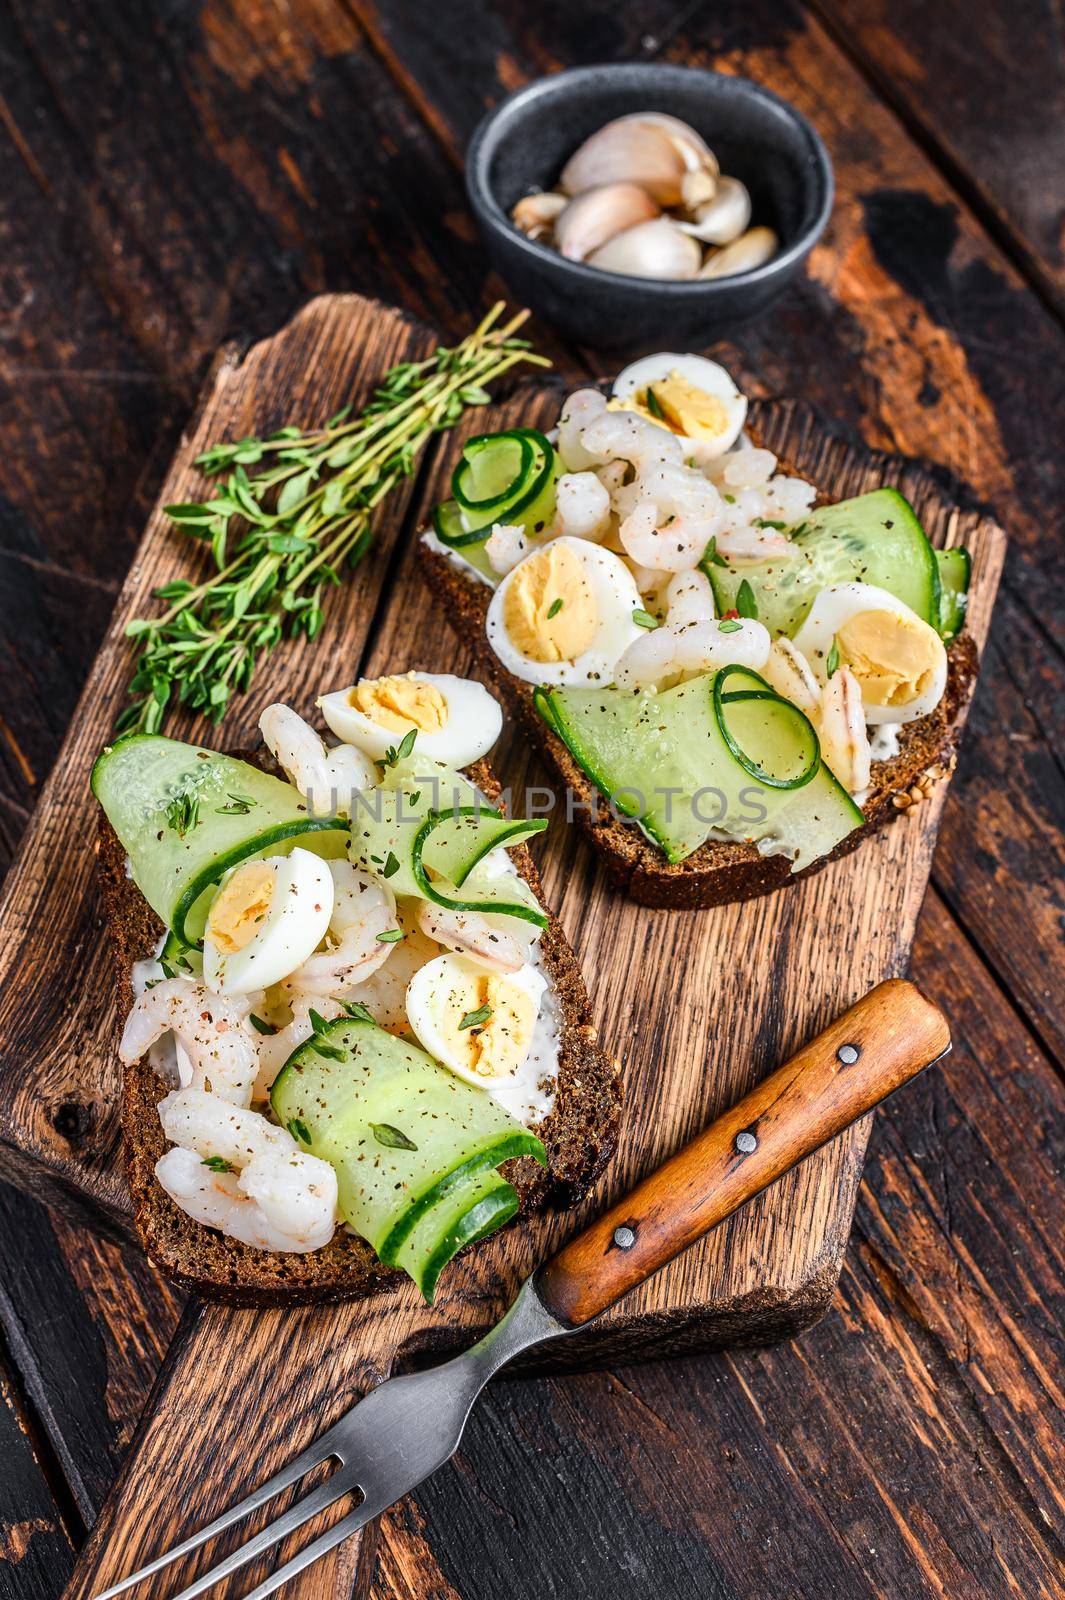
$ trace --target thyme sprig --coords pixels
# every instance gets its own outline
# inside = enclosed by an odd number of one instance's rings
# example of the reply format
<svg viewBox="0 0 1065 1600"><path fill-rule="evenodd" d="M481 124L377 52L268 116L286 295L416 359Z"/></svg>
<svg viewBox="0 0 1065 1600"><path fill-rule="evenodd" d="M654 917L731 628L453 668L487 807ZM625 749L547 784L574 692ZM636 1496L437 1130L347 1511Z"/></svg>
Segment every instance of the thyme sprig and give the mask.
<svg viewBox="0 0 1065 1600"><path fill-rule="evenodd" d="M165 507L176 528L209 548L213 571L200 581L176 580L155 590L155 598L168 604L159 616L132 619L125 632L137 641L137 662L118 730L156 731L171 700L219 721L233 694L248 689L259 661L287 635L314 638L322 625L324 597L369 548L373 511L412 470L430 437L454 427L467 408L490 400L486 385L520 362L549 366L516 332L528 317L524 311L500 326L504 306L499 302L463 341L451 349L440 345L427 359L393 366L357 417L347 406L318 429L283 428L269 436L213 445L196 459L206 476L222 480L211 499Z"/></svg>

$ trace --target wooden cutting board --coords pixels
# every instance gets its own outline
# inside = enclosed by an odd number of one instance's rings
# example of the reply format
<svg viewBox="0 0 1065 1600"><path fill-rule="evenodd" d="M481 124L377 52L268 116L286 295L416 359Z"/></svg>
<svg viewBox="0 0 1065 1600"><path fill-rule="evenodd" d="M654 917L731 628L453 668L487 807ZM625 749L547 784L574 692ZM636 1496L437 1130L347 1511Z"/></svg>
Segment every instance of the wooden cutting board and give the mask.
<svg viewBox="0 0 1065 1600"><path fill-rule="evenodd" d="M186 1315L120 1480L70 1592L89 1594L264 1477L396 1361L462 1346L498 1316L520 1280L594 1208L629 1186L876 981L904 970L928 872L946 785L933 796L847 858L800 885L757 902L700 912L653 911L630 904L611 891L576 832L555 821L539 854L547 892L583 963L603 1044L622 1059L629 1103L619 1154L582 1212L522 1222L452 1266L431 1309L407 1282L355 1306L264 1313L195 1304ZM161 513L163 503L200 497L204 485L192 460L210 441L320 420L352 398L358 403L390 364L426 354L433 335L398 312L352 295L316 299L278 334L244 354L232 346L219 353L158 500L58 759L6 884L0 917L0 1173L102 1228L130 1231L119 1144L116 1009L93 874L94 819L87 774L121 704L131 659L122 629L160 583L188 574L194 554ZM567 1362L649 1355L739 1341L771 1341L804 1328L828 1307L845 1247L868 1133L867 1122L825 1148L564 1349ZM250 741L262 705L280 698L307 713L317 693L363 675L412 668L465 672L470 663L418 576L417 528L445 489L459 441L443 439L404 493L387 504L371 553L331 603L320 639L280 649L217 735L232 747ZM1006 540L989 520L951 508L924 471L835 441L807 409L786 401L753 408L763 439L839 498L891 481L913 501L936 544L967 544L975 558L969 627L983 646ZM540 381L470 419L469 432L552 418L563 390ZM492 759L515 793L544 775L510 732ZM354 1575L354 1544L301 1583L300 1594L342 1594ZM202 726L174 717L166 731L203 737ZM231 1423L257 1412L254 1429Z"/></svg>

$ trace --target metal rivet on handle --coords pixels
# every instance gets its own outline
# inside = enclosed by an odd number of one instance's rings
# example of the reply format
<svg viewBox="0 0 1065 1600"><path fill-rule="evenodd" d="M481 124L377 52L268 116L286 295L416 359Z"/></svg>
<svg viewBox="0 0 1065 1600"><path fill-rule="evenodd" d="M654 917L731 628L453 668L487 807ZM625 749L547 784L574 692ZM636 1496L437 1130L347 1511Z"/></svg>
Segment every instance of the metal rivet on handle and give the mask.
<svg viewBox="0 0 1065 1600"><path fill-rule="evenodd" d="M626 1250L630 1249L636 1241L636 1233L632 1228L622 1225L615 1229L613 1240L618 1249Z"/></svg>
<svg viewBox="0 0 1065 1600"><path fill-rule="evenodd" d="M750 1130L743 1130L736 1135L735 1142L735 1147L740 1154L749 1155L757 1149L757 1138Z"/></svg>
<svg viewBox="0 0 1065 1600"><path fill-rule="evenodd" d="M837 1052L837 1058L843 1065L848 1066L853 1064L859 1059L860 1051L858 1047L850 1043L841 1045Z"/></svg>

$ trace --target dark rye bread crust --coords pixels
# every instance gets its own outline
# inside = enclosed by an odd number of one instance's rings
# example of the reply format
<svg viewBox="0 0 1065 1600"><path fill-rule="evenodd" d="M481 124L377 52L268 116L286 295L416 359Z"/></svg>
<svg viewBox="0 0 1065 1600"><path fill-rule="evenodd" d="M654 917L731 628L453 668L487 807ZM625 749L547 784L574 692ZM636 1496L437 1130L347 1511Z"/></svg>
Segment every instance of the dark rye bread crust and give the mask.
<svg viewBox="0 0 1065 1600"><path fill-rule="evenodd" d="M948 679L944 696L934 713L900 730L898 756L874 765L870 793L862 808L867 822L840 842L832 852L794 875L786 856L763 857L752 844L709 840L682 862L672 865L634 823L616 820L560 739L535 711L533 688L506 670L487 642L485 621L492 591L486 584L461 572L440 552L421 543L419 566L424 580L443 605L449 622L462 643L473 649L479 674L499 694L558 776L563 789L574 795L573 813L615 884L635 902L662 909L698 909L755 898L814 874L830 862L857 849L877 828L897 818L907 802L950 773L962 715L974 688L979 662L974 640L964 632L948 647ZM780 457L782 470L811 483L810 477ZM818 495L817 505L826 503L830 497Z"/></svg>
<svg viewBox="0 0 1065 1600"><path fill-rule="evenodd" d="M148 1256L173 1282L204 1296L238 1305L272 1306L343 1301L368 1296L400 1281L403 1275L382 1265L367 1243L339 1228L329 1246L306 1255L259 1251L194 1222L172 1202L155 1180L154 1169L166 1146L156 1107L170 1087L143 1060L123 1070L122 1119L126 1173L136 1224ZM526 848L511 851L519 872L533 890L551 920L541 939L542 958L560 997L563 1021L556 1103L538 1131L549 1157L546 1171L529 1157L508 1162L502 1170L519 1192L522 1212L571 1206L588 1192L616 1147L623 1099L619 1065L600 1049L579 964L552 911L545 905L538 873ZM163 927L126 872L126 853L102 811L99 820L98 870L110 934L121 1013L125 1017L133 1001L130 976L133 963L152 954ZM470 768L470 777L490 799L498 797L500 786L484 762Z"/></svg>

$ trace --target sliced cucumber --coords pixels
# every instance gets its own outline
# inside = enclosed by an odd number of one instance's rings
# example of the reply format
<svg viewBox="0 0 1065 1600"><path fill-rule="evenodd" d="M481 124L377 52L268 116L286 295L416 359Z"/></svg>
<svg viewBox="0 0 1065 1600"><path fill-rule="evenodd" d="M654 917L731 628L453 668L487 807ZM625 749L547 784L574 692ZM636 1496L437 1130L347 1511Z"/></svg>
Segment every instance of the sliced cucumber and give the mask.
<svg viewBox="0 0 1065 1600"><path fill-rule="evenodd" d="M490 529L478 530L472 540L462 525L459 507L453 499L433 507L432 518L434 530L443 544L453 551L454 555L472 567L494 586L499 582L500 574L492 567L485 549L486 542Z"/></svg>
<svg viewBox="0 0 1065 1600"><path fill-rule="evenodd" d="M508 914L545 928L548 919L528 885L516 874L490 875L479 865L496 847L514 847L546 829L547 819L510 819L488 803L474 785L459 772L417 756L416 751L409 759L383 770L382 785L357 797L351 820L350 857L365 870L386 876L393 893L431 900L447 908Z"/></svg>
<svg viewBox="0 0 1065 1600"><path fill-rule="evenodd" d="M275 1080L270 1097L276 1115L311 1152L329 1161L337 1171L340 1213L388 1264L402 1265L429 1298L440 1270L462 1245L500 1225L513 1211L517 1199L509 1185L493 1175L501 1162L525 1154L547 1164L542 1144L483 1090L454 1077L420 1049L368 1022L340 1019L298 1047Z"/></svg>
<svg viewBox="0 0 1065 1600"><path fill-rule="evenodd" d="M745 579L754 591L758 617L774 635L793 635L802 624L817 594L828 585L859 580L885 589L911 607L924 620L938 627L940 608L940 570L936 555L912 507L895 489L886 488L810 512L805 521L789 531L794 549L788 554L734 567L706 564L719 614L736 608L739 586Z"/></svg>
<svg viewBox="0 0 1065 1600"><path fill-rule="evenodd" d="M516 429L493 435L483 435L469 441L451 479L453 498L433 510L433 526L442 543L463 556L494 582L499 579L483 556L483 545L495 523L522 526L532 538L542 533L553 517L556 483L562 467L550 442L534 429Z"/></svg>
<svg viewBox="0 0 1065 1600"><path fill-rule="evenodd" d="M509 819L481 803L437 812L425 792L381 789L370 790L356 805L351 820L350 857L355 864L370 872L385 875L394 894L415 896L454 909L511 915L545 928L548 919L527 884L515 875L485 876L476 872L477 866L493 848L518 845L546 828L548 819Z"/></svg>
<svg viewBox="0 0 1065 1600"><path fill-rule="evenodd" d="M309 815L306 801L293 786L233 757L156 735L131 733L105 749L94 764L90 785L129 856L133 878L149 904L182 945L196 945L201 939L212 891L224 873L240 861L262 854L286 854L296 843L330 859L345 855L349 827L344 819Z"/></svg>
<svg viewBox="0 0 1065 1600"><path fill-rule="evenodd" d="M824 855L863 821L862 814L822 761L815 731L800 710L774 693L758 675L741 668L695 678L667 691L635 694L615 688L537 690L534 698L541 715L562 739L581 768L619 813L633 817L673 864L683 860L710 837L721 832L740 841L777 840L793 857L796 871Z"/></svg>
<svg viewBox="0 0 1065 1600"><path fill-rule="evenodd" d="M452 494L464 515L481 526L486 516L517 500L532 481L534 458L532 435L524 430L512 430L500 433L475 436L467 441L460 460L453 473L451 482Z"/></svg>
<svg viewBox="0 0 1065 1600"><path fill-rule="evenodd" d="M941 586L941 595L938 628L944 641L949 642L956 637L964 625L967 607L969 586L971 574L971 559L969 551L963 546L935 551Z"/></svg>
<svg viewBox="0 0 1065 1600"><path fill-rule="evenodd" d="M505 1223L518 1209L518 1195L512 1186L494 1169L489 1169L443 1198L418 1221L390 1263L405 1270L414 1280L426 1301L431 1303L440 1271L459 1249L482 1238Z"/></svg>

